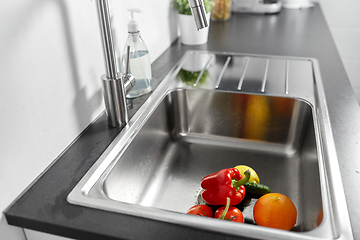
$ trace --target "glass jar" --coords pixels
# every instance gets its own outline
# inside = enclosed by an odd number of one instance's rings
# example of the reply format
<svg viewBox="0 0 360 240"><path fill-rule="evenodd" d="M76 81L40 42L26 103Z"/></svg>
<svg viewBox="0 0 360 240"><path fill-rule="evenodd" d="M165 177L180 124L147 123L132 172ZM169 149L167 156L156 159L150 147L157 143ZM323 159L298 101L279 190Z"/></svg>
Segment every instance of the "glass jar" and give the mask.
<svg viewBox="0 0 360 240"><path fill-rule="evenodd" d="M218 21L224 21L229 19L231 15L231 0L213 0L214 4L214 5L211 11L211 20Z"/></svg>

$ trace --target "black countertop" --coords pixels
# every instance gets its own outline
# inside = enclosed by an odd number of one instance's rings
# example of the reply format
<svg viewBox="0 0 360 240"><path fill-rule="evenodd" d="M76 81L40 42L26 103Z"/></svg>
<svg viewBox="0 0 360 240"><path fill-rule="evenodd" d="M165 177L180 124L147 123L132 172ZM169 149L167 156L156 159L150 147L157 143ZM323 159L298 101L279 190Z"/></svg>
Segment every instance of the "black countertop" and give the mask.
<svg viewBox="0 0 360 240"><path fill-rule="evenodd" d="M359 107L332 37L319 5L317 3L314 8L299 10L288 10L284 9L277 15L251 15L233 14L231 20L227 22L211 22L208 43L200 46L190 46L182 45L177 39L152 65L154 87L158 84L186 51L191 49L217 51L304 57L309 57L318 59L322 76L324 82L325 94L327 99L332 126L336 129L342 124L341 130L334 130L335 145L339 158L343 182L347 183L344 187L355 239L360 239L360 229L354 225L360 221L360 212L357 206L357 199L360 195L359 188L354 190L356 182L360 182L359 169L359 152L351 151L352 155L346 154L351 149L360 147L360 136L350 135L353 128L359 129ZM236 239L234 237L178 225L174 223L168 223L110 212L69 204L66 199L69 193L121 130L108 127L106 117L103 113L76 139L69 146L12 204L5 212L6 218L9 224L21 227L77 239L223 239ZM144 96L132 102L133 108L130 112L131 117L148 96ZM338 102L337 98L344 98L346 102Z"/></svg>

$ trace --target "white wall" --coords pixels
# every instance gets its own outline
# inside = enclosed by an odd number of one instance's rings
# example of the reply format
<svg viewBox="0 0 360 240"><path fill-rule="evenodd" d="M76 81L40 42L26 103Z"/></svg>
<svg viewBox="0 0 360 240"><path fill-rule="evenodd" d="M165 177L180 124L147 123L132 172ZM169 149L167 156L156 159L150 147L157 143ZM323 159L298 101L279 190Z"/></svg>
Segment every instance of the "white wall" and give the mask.
<svg viewBox="0 0 360 240"><path fill-rule="evenodd" d="M323 10L326 19L331 31L339 52L344 65L351 83L357 96L358 101L360 102L360 0L318 0Z"/></svg>
<svg viewBox="0 0 360 240"><path fill-rule="evenodd" d="M0 124L0 192L0 210L2 211L42 172L81 131L103 111L104 107L102 99L100 76L105 73L97 17L96 0L12 0L10 1L0 1L0 107L1 111ZM110 0L111 10L116 31L116 40L122 51L126 38L127 7L139 7L144 11L139 19L142 36L147 44L153 61L166 49L177 36L176 20L170 6L171 1L157 0ZM15 240L25 239L22 230L8 225L1 214L0 239Z"/></svg>

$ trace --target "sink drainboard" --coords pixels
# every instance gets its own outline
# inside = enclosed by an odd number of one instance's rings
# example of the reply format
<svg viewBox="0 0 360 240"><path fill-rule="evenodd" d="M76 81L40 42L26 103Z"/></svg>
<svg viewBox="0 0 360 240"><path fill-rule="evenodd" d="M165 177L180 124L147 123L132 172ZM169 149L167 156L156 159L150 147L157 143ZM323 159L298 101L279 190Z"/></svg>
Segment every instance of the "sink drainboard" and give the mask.
<svg viewBox="0 0 360 240"><path fill-rule="evenodd" d="M314 96L314 87L313 64L312 60L287 57L259 56L253 55L253 56L238 54L220 54L205 52L189 52L188 57L179 62L177 73L180 71L195 74L193 81L186 80L176 82L177 87L190 87L206 89L213 89L227 91L234 91L242 93L256 93L270 95L296 97L306 99L310 98ZM177 77L178 80L189 75L179 73ZM201 79L206 74L205 81Z"/></svg>
<svg viewBox="0 0 360 240"><path fill-rule="evenodd" d="M69 203L116 212L148 218L248 238L265 239L352 239L353 237L341 180L339 182L339 168L336 156L318 62L314 59L200 51L189 51L182 57L126 126L71 192L68 197ZM279 192L291 197L298 210L297 225L290 231L285 231L256 226L252 217L251 202L249 207L244 207L243 211L247 224L241 224L204 218L200 221L198 217L185 214L186 210L196 203L202 177L223 168L232 167L241 164L249 165L256 169L263 183L269 186L273 192Z"/></svg>

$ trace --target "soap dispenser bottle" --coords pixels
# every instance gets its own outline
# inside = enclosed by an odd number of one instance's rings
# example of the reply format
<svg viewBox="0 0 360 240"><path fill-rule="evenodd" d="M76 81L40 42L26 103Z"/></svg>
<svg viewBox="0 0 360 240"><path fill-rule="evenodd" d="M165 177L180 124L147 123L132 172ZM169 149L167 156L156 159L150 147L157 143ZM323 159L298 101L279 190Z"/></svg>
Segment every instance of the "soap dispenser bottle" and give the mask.
<svg viewBox="0 0 360 240"><path fill-rule="evenodd" d="M131 90L126 96L128 98L135 98L143 95L151 91L151 80L152 76L151 71L151 65L149 53L144 41L141 37L138 25L134 18L134 13L139 13L142 11L136 8L127 9L130 13L131 18L128 24L128 37L124 48L122 60L122 70L125 74L126 70L127 56L127 52L128 46L130 47L129 56L129 67L128 72L134 76L136 80L135 86Z"/></svg>

